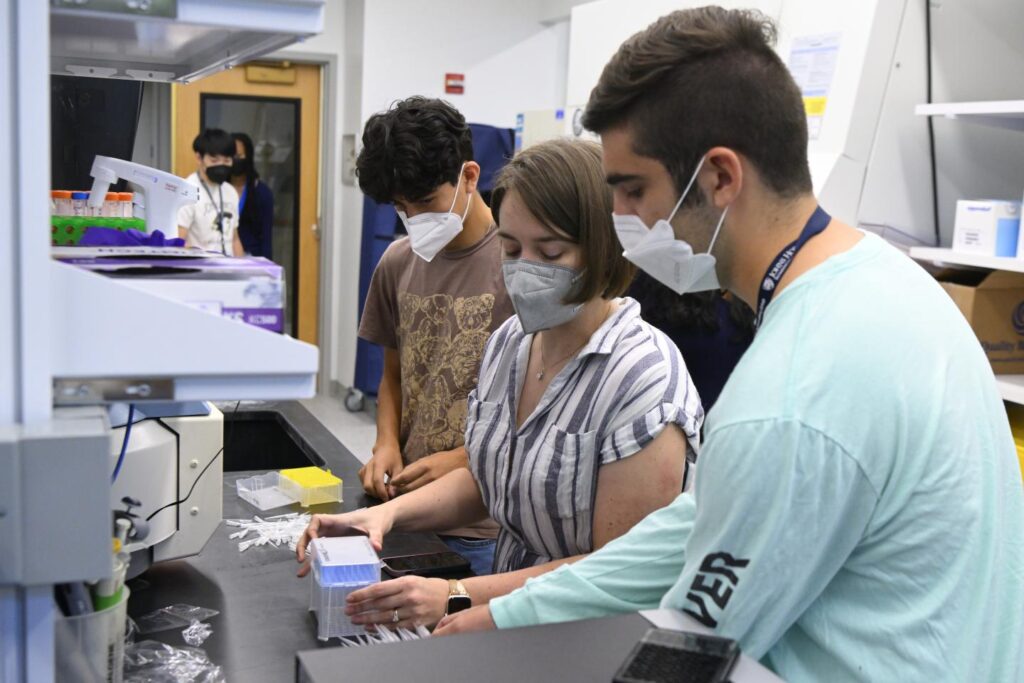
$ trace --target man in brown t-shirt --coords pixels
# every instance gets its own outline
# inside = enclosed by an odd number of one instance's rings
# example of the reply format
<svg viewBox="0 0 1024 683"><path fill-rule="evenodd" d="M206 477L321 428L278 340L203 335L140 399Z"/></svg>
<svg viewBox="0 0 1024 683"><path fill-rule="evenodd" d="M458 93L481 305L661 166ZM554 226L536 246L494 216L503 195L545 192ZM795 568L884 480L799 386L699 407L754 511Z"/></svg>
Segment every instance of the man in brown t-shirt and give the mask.
<svg viewBox="0 0 1024 683"><path fill-rule="evenodd" d="M414 97L368 119L356 168L361 190L379 203L393 202L409 234L389 246L373 274L359 330L360 337L384 347L384 369L378 393L377 436L372 458L360 472L365 491L383 500L416 489L468 463L464 440L468 393L476 386L484 346L491 333L514 313L502 277L500 245L489 209L476 192L481 168L472 159L472 137L462 114L443 101ZM442 536L448 545L469 559L476 574L490 573L497 526L490 520L473 527L453 530Z"/></svg>

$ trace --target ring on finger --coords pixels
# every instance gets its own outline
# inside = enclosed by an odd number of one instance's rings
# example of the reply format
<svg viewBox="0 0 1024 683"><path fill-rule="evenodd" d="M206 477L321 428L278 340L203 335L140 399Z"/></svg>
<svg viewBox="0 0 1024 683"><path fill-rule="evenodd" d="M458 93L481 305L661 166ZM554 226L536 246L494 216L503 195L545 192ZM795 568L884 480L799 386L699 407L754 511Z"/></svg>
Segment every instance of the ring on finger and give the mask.
<svg viewBox="0 0 1024 683"><path fill-rule="evenodd" d="M391 622L394 623L398 623L400 620L398 609L397 608L393 610L393 612Z"/></svg>

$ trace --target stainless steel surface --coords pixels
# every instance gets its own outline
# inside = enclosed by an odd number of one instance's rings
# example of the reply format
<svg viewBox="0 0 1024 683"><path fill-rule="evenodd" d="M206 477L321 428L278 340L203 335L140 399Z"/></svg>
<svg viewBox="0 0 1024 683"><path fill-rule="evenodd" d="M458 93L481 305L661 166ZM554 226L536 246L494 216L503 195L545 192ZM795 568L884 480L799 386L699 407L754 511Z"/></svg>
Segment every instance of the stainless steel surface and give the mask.
<svg viewBox="0 0 1024 683"><path fill-rule="evenodd" d="M88 379L79 378L69 379L55 378L53 395L55 406L77 406L121 402L135 402L148 400L169 401L174 399L175 380L170 378Z"/></svg>
<svg viewBox="0 0 1024 683"><path fill-rule="evenodd" d="M219 0L123 0L50 1L50 71L57 74L187 83L283 48L323 30L326 0L263 0L248 3L244 11L232 11Z"/></svg>
<svg viewBox="0 0 1024 683"><path fill-rule="evenodd" d="M137 16L141 15L174 19L177 15L177 0L51 0L51 7L74 11L89 11L104 12Z"/></svg>

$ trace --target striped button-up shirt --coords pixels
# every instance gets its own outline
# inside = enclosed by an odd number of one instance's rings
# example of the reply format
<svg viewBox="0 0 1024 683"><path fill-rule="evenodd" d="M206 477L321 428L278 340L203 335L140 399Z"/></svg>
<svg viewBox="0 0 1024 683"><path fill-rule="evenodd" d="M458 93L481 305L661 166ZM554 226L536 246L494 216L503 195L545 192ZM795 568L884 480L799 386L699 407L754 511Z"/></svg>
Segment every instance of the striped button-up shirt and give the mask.
<svg viewBox="0 0 1024 683"><path fill-rule="evenodd" d="M669 422L679 425L688 440L688 460L695 456L704 415L701 402L678 349L664 333L641 320L638 302L625 297L575 358L571 360L551 382L534 411L518 429L515 423L519 396L524 383L533 336L524 333L517 316L513 316L490 337L485 350L478 386L469 397L466 443L472 471L491 516L500 526L494 568L496 572L510 571L593 551L592 530L599 467L636 454L655 438Z"/></svg>

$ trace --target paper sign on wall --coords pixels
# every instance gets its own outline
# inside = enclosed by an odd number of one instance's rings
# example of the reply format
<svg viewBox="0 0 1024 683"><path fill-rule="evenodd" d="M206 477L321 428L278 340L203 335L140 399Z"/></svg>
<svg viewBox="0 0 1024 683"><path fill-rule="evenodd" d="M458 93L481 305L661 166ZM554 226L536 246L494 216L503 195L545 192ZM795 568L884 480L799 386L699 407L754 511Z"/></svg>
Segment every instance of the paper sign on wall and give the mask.
<svg viewBox="0 0 1024 683"><path fill-rule="evenodd" d="M793 40L789 61L789 68L793 77L801 91L804 103L810 139L817 139L820 134L830 88L834 77L840 43L841 33L798 37Z"/></svg>

